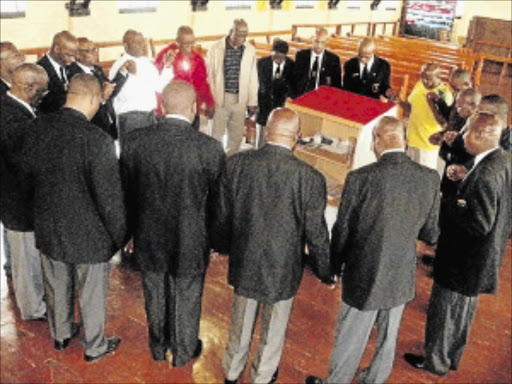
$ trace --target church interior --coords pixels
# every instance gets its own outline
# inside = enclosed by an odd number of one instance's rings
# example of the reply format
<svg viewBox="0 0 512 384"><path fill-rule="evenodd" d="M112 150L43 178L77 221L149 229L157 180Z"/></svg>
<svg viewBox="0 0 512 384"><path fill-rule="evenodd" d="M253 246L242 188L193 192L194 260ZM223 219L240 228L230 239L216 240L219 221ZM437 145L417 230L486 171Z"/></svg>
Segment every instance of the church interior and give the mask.
<svg viewBox="0 0 512 384"><path fill-rule="evenodd" d="M176 31L181 25L191 26L195 35L195 50L204 57L215 42L228 34L234 19L244 19L248 26L247 42L255 47L257 58L270 56L275 39L287 40L290 49L288 55L292 60L300 49L309 48L316 29L325 28L329 33L328 49L339 57L342 64L358 54L358 44L363 37L374 37L377 56L387 59L391 65L390 85L404 100L420 80L420 69L426 62L435 61L441 68L441 80L447 81L455 67L470 71L475 88L485 95L496 93L506 99L509 106L508 126L512 125L512 3L508 0L385 0L381 1L369 0L272 0L80 1L45 0L41 1L0 1L0 21L1 40L13 42L29 63L34 63L48 52L54 34L66 30L78 37L86 37L99 47L99 63L106 73L124 51L122 37L127 29L136 29L144 34L146 55L154 59L167 44L175 41ZM224 381L222 358L228 342L233 291L227 281L229 260L223 256L211 257L204 285L200 331L203 347L201 355L181 368L173 367L168 361L154 362L150 354L141 274L132 256L118 252L110 262L109 285L107 299L106 335L118 335L123 343L114 354L93 364L84 363L80 337L73 339L66 351L55 351L46 321L24 321L16 305L12 283L2 268L0 276L0 383L220 383ZM509 237L499 274L499 286L496 295L481 295L467 347L458 370L439 376L410 367L402 357L406 352L422 353L428 302L432 286L432 265L424 261L434 255L431 248L417 243L416 297L406 305L399 333L393 370L388 383L512 383L512 243ZM327 376L341 302L341 285L326 286L316 279L311 271L306 270L293 305L276 383L303 383L308 375ZM329 205L335 210L341 196L340 188L349 168L343 167L343 179L337 180L339 168L329 168L332 158L321 155L313 161L309 153L297 154L299 158L323 168L330 194ZM376 336L373 332L361 362L361 369L371 362ZM248 363L238 382L252 382ZM317 132L314 128L303 126L303 136L312 136ZM251 345L251 360L257 350L258 336ZM391 110L398 118L405 115L401 107ZM436 7L441 12L428 16L429 7ZM0 265L4 265L5 255L2 247ZM247 137L245 145L251 147L251 138ZM255 336L260 331L257 322Z"/></svg>

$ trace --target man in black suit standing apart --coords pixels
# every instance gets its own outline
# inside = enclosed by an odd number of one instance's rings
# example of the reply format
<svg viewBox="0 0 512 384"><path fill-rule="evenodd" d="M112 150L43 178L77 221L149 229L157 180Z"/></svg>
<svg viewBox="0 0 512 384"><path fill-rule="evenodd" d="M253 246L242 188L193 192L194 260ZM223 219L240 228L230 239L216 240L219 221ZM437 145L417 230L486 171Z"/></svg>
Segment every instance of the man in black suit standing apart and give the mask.
<svg viewBox="0 0 512 384"><path fill-rule="evenodd" d="M229 255L229 282L234 288L234 293L229 341L223 361L226 383L236 383L245 366L247 360L259 306L262 305L262 319L259 349L252 370L252 378L255 383L272 383L276 380L288 322L294 297L301 281L304 265L304 249L307 244L314 271L322 281L330 282L328 231L324 216L326 204L326 189L324 177L310 166L295 157L292 151L299 137L299 116L289 108L275 109L270 115L267 126L267 143L262 149L237 154L228 159L226 169L221 177L215 238L215 248L221 253Z"/></svg>
<svg viewBox="0 0 512 384"><path fill-rule="evenodd" d="M282 40L276 40L273 44L273 52L271 56L259 59L257 66L258 70L259 87L258 96L259 110L257 119L257 123L260 129L260 133L258 139L258 148L263 147L265 140L265 128L269 114L273 109L284 106L286 99L289 97L293 98L293 90L295 86L294 78L295 64L291 59L287 57L289 47L287 42Z"/></svg>
<svg viewBox="0 0 512 384"><path fill-rule="evenodd" d="M167 117L156 125L132 131L126 134L121 155L121 170L127 201L129 229L134 241L134 251L141 269L149 334L149 343L154 361L165 361L169 349L172 356L171 365L183 366L190 360L199 356L202 350L202 341L198 338L204 278L209 259L209 222L212 206L212 193L215 189L225 158L221 143L193 128L191 124L196 116L196 94L192 85L183 81L173 81L163 89L163 111Z"/></svg>
<svg viewBox="0 0 512 384"><path fill-rule="evenodd" d="M299 96L307 92L314 90L323 85L327 85L332 87L341 88L341 62L339 57L333 53L325 49L328 39L328 33L326 29L320 28L313 39L312 49L297 51L295 63L296 63L295 69L296 89L295 95Z"/></svg>
<svg viewBox="0 0 512 384"><path fill-rule="evenodd" d="M468 153L475 156L474 165L456 190L443 196L441 206L441 232L434 262L434 282L428 308L425 335L425 355L404 354L405 361L417 368L421 368L438 375L446 375L449 370L457 370L468 338L479 295L496 293L498 286L498 275L511 227L512 165L512 156L499 146L502 128L502 123L498 117L481 113L470 125L464 135L464 141Z"/></svg>
<svg viewBox="0 0 512 384"><path fill-rule="evenodd" d="M405 154L405 129L398 119L391 117L383 117L373 131L373 149L379 161L349 173L346 180L336 222L333 226L331 248L331 264L335 274L341 273L343 266L342 287L342 306L326 383L350 383L357 370L375 321L378 333L376 349L370 366L364 369L359 378L359 383L384 383L392 371L396 344L400 323L405 304L415 297L416 256L415 239L419 239L429 244L435 243L438 237L439 187L439 178L436 171L431 170L412 161ZM306 379L307 384L324 383L321 379L311 376Z"/></svg>
<svg viewBox="0 0 512 384"><path fill-rule="evenodd" d="M69 31L63 31L58 33L54 37L50 51L43 56L37 63L44 68L47 73L49 78L48 93L43 99L40 106L40 111L44 114L54 112L60 109L66 103L66 96L69 80L65 68L75 61L78 47L76 38Z"/></svg>
<svg viewBox="0 0 512 384"><path fill-rule="evenodd" d="M126 230L125 211L118 163L113 140L98 127L88 122L97 111L101 98L100 85L93 75L79 74L72 79L64 108L35 120L23 148L22 173L33 189L36 246L41 252L43 275L48 311L49 328L57 350L64 350L78 331L74 318L74 291L76 285L84 330L85 361L92 362L116 350L120 342L118 337L106 338L104 334L109 267L109 261L125 242Z"/></svg>
<svg viewBox="0 0 512 384"><path fill-rule="evenodd" d="M12 270L12 277L16 303L24 320L44 320L46 315L46 305L43 299L44 294L40 255L35 246L33 212L33 206L25 194L23 186L17 176L17 166L29 123L36 117L34 109L38 106L47 88L48 77L44 69L35 64L22 64L16 68L10 81L11 89L4 95L0 96L0 207L0 217L6 229L5 235L10 247Z"/></svg>
<svg viewBox="0 0 512 384"><path fill-rule="evenodd" d="M78 49L77 60L67 67L67 77L71 80L73 76L79 73L88 73L94 75L100 83L102 90L102 102L98 111L92 119L91 122L101 128L115 140L118 136L116 122L116 115L112 104L112 100L120 90L128 78L119 72L111 83L108 78L104 73L102 67L98 65L99 59L99 53L96 44L86 38L78 38ZM121 69L126 70L126 68Z"/></svg>
<svg viewBox="0 0 512 384"><path fill-rule="evenodd" d="M343 84L343 88L348 91L369 97L377 99L386 97L386 93L390 87L390 64L385 60L374 55L376 46L374 40L369 37L365 37L360 42L359 46L358 57L352 58L345 63L344 67Z"/></svg>

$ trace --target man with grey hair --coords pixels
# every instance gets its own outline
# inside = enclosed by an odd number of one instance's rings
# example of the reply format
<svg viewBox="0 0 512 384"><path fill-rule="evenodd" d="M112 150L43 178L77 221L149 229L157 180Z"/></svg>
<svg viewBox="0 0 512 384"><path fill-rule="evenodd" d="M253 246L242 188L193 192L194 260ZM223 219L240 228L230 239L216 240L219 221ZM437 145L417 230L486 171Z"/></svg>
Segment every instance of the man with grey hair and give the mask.
<svg viewBox="0 0 512 384"><path fill-rule="evenodd" d="M255 49L252 45L246 43L248 32L247 23L242 19L237 19L230 30L228 36L215 43L208 52L207 56L208 78L215 101L215 115L213 121L213 130L212 134L215 139L222 141L225 133L227 133L227 142L226 151L227 155L231 155L239 151L244 133L244 124L247 108L249 115L254 115L258 109L258 84L257 61Z"/></svg>
<svg viewBox="0 0 512 384"><path fill-rule="evenodd" d="M50 51L43 56L37 63L44 68L49 77L48 92L40 104L40 111L44 114L54 112L58 110L65 104L66 98L66 94L70 79L67 74L67 67L75 61L78 49L78 43L76 38L68 31L61 31L54 36Z"/></svg>
<svg viewBox="0 0 512 384"><path fill-rule="evenodd" d="M15 69L19 66L24 63L25 60L24 55L21 54L13 43L5 41L0 43L0 95L5 94L10 88L12 83L12 79Z"/></svg>
<svg viewBox="0 0 512 384"><path fill-rule="evenodd" d="M388 61L382 58L375 56L376 45L374 39L369 37L365 37L360 41L359 46L358 56L350 59L344 64L343 88L348 91L376 99L386 96L386 92L390 89L390 76L391 70Z"/></svg>
<svg viewBox="0 0 512 384"><path fill-rule="evenodd" d="M402 122L393 117L383 117L373 131L373 149L379 161L348 173L336 221L332 230L331 251L331 265L334 274L342 274L342 305L329 370L329 377L324 381L312 375L306 379L306 384L333 383L351 383L366 347L374 322L378 332L376 350L370 365L362 371L359 377L359 383L384 383L391 373L394 361L396 343L401 319L405 304L415 297L416 253L415 240L419 239L429 244L437 242L438 230L437 224L440 198L439 187L439 178L436 172L412 161L405 154L405 132Z"/></svg>
<svg viewBox="0 0 512 384"><path fill-rule="evenodd" d="M13 285L17 305L23 320L42 320L46 318L46 305L43 298L44 294L41 267L41 259L38 251L35 246L34 233L33 206L25 191L23 184L18 178L17 163L20 158L22 145L28 132L29 123L36 117L35 111L47 89L48 77L44 69L36 64L22 64L15 69L11 81L11 88L6 95L0 96L0 179L0 217L6 229L6 239L10 247Z"/></svg>

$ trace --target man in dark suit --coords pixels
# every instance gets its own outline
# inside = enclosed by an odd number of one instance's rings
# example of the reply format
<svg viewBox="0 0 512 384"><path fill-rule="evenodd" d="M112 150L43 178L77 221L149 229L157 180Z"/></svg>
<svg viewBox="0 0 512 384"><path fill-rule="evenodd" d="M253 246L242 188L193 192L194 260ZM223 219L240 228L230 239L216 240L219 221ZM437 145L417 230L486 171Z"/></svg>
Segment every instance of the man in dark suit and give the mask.
<svg viewBox="0 0 512 384"><path fill-rule="evenodd" d="M228 159L226 168L222 175L216 216L215 249L221 253L229 255L229 282L234 288L232 316L229 339L223 363L226 383L236 383L246 364L259 306L263 307L259 349L252 370L252 378L255 383L274 383L278 374L278 367L285 340L285 335L294 297L297 292L304 269L304 250L307 245L313 270L322 281L330 282L328 232L324 216L326 201L326 189L324 177L310 166L295 157L292 151L299 137L299 119L296 113L286 107L272 111L267 124L267 143L262 149L237 154Z"/></svg>
<svg viewBox="0 0 512 384"><path fill-rule="evenodd" d="M426 322L424 356L409 354L403 355L407 362L417 368L421 368L438 375L445 375L451 370L457 370L469 335L479 294L495 294L498 287L498 275L511 227L512 165L512 156L499 146L502 128L500 120L495 116L488 114L481 114L471 123L463 139L468 152L475 156L474 164L457 190L443 196L441 206L441 232L434 262L434 283L430 299Z"/></svg>
<svg viewBox="0 0 512 384"><path fill-rule="evenodd" d="M79 330L74 322L74 291L76 285L84 330L85 360L90 363L116 350L121 342L118 337L106 338L104 334L109 266L108 262L124 243L126 234L126 222L119 168L113 140L98 127L88 122L97 111L101 98L99 83L93 75L79 74L72 79L64 108L55 113L46 115L34 121L23 147L22 173L25 180L31 184L34 198L34 214L36 245L41 252L43 275L48 311L49 328L57 350L64 350Z"/></svg>
<svg viewBox="0 0 512 384"><path fill-rule="evenodd" d="M35 246L33 214L33 207L26 195L22 184L17 176L16 165L20 158L23 141L27 133L27 126L36 116L34 110L40 102L47 88L48 78L44 69L35 64L22 64L16 68L10 81L11 89L4 95L0 96L0 206L0 218L6 229L5 237L10 247L12 270L12 279L16 302L23 320L44 320L46 315L46 305L43 298L44 293L41 266L41 259L38 251Z"/></svg>
<svg viewBox="0 0 512 384"><path fill-rule="evenodd" d="M118 138L116 122L116 115L112 104L112 100L117 94L123 86L127 78L119 72L111 83L108 78L104 73L102 67L98 65L99 59L98 49L95 43L86 38L78 38L78 49L77 60L67 67L67 78L71 80L73 76L79 73L88 73L94 75L100 83L102 90L102 102L98 111L91 121L101 128L115 140ZM121 69L126 71L126 68Z"/></svg>
<svg viewBox="0 0 512 384"><path fill-rule="evenodd" d="M24 63L25 59L23 55L19 52L15 45L10 42L0 42L0 95L4 95L10 88L12 83L14 71L17 67Z"/></svg>
<svg viewBox="0 0 512 384"><path fill-rule="evenodd" d="M359 46L358 57L352 58L346 62L344 66L343 85L343 89L355 93L376 99L386 96L386 92L390 89L390 65L386 60L375 56L375 50L376 46L374 40L369 37L365 37L360 41Z"/></svg>
<svg viewBox="0 0 512 384"><path fill-rule="evenodd" d="M340 274L343 268L342 305L335 340L335 345L331 358L327 383L350 383L357 370L373 326L376 321L378 334L375 354L369 366L362 371L359 379L359 383L384 383L392 371L396 344L400 323L405 304L414 298L415 290L416 258L415 239L419 239L429 244L434 244L438 238L439 178L436 172L418 164L409 159L404 152L406 143L404 126L397 118L383 117L374 129L373 146L378 162L348 173L337 218L332 231L331 254L331 264L336 274ZM306 379L306 384L323 383L321 379L311 376Z"/></svg>
<svg viewBox="0 0 512 384"><path fill-rule="evenodd" d="M202 341L198 338L204 278L209 259L209 223L213 191L226 158L220 142L194 129L191 124L196 114L196 94L192 84L182 81L173 81L163 89L163 110L167 117L156 125L132 131L127 134L121 154L121 169L127 202L130 234L134 235L134 251L141 270L149 334L149 344L154 361L165 361L167 352L172 354L172 366L182 366L202 352Z"/></svg>
<svg viewBox="0 0 512 384"><path fill-rule="evenodd" d="M256 121L260 128L260 134L258 140L258 147L260 148L264 145L265 139L265 128L269 114L273 109L284 106L285 102L288 97L293 97L293 90L295 86L294 78L295 64L291 59L287 57L289 47L287 42L282 40L276 40L273 45L273 52L271 56L259 59L257 66L259 83L258 99L259 109L258 116Z"/></svg>
<svg viewBox="0 0 512 384"><path fill-rule="evenodd" d="M23 63L25 59L24 57L11 42L0 42L0 96L5 95L11 86L13 73L16 68ZM2 224L3 238L3 246L5 258L5 262L3 267L7 278L11 278L12 274L10 250L10 245L7 239L5 227Z"/></svg>
<svg viewBox="0 0 512 384"><path fill-rule="evenodd" d="M63 31L58 33L54 37L50 51L43 56L37 63L44 68L47 73L49 78L48 93L44 98L39 108L42 114L54 112L60 109L66 103L66 94L69 82L65 68L75 61L78 46L76 38L69 31Z"/></svg>
<svg viewBox="0 0 512 384"><path fill-rule="evenodd" d="M296 87L295 96L299 96L307 92L314 90L323 85L327 85L332 87L341 88L341 62L339 57L333 53L325 49L328 39L328 33L326 29L320 28L313 39L312 48L298 51L296 55L295 66L295 71Z"/></svg>

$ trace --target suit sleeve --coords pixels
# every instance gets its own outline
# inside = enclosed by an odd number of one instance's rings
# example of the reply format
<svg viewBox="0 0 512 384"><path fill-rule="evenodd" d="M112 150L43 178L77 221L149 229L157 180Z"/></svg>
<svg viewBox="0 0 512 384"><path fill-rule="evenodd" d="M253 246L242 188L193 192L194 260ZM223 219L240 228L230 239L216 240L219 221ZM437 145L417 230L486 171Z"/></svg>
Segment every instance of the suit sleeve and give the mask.
<svg viewBox="0 0 512 384"><path fill-rule="evenodd" d="M124 200L123 196L120 176L119 163L115 153L115 147L111 138L106 138L101 144L93 147L89 154L89 180L91 193L97 208L98 213L113 242L117 248L121 248L124 244L126 239L126 222Z"/></svg>
<svg viewBox="0 0 512 384"><path fill-rule="evenodd" d="M215 251L224 254L229 254L231 234L232 210L232 198L231 194L232 186L232 181L231 172L229 171L230 161L224 164L219 180L214 191L214 206L210 236L212 247Z"/></svg>
<svg viewBox="0 0 512 384"><path fill-rule="evenodd" d="M194 82L201 102L205 102L208 108L211 108L215 106L215 102L212 94L208 80L208 75L205 63L201 56L197 60L197 65L195 69L194 76ZM198 108L200 107L198 104Z"/></svg>
<svg viewBox="0 0 512 384"><path fill-rule="evenodd" d="M305 238L309 253L309 258L313 264L313 270L319 279L325 282L329 282L331 277L331 269L329 263L329 237L327 225L325 219L326 198L327 194L326 186L324 177L319 174L315 174L310 180L310 185L305 210Z"/></svg>
<svg viewBox="0 0 512 384"><path fill-rule="evenodd" d="M389 62L388 62L384 60L383 73L382 77L382 81L380 85L380 93L382 96L386 96L386 92L391 88L390 84L391 68Z"/></svg>
<svg viewBox="0 0 512 384"><path fill-rule="evenodd" d="M345 255L344 251L349 237L350 229L350 222L356 203L356 198L359 194L358 191L357 180L350 172L346 179L342 194L340 206L339 206L336 220L332 230L330 251L331 255L331 263L332 273L336 275L341 275L342 267L346 260L344 259Z"/></svg>
<svg viewBox="0 0 512 384"><path fill-rule="evenodd" d="M353 87L351 77L352 77L352 73L350 70L350 61L346 61L344 66L343 77L343 89L347 90L348 91L352 91Z"/></svg>
<svg viewBox="0 0 512 384"><path fill-rule="evenodd" d="M226 158L225 154L220 143L216 142L214 150L208 165L209 190L207 200L207 220L210 248L216 249L217 240L216 239L216 229L217 225L223 225L216 222L217 212L216 212L218 201L218 197L222 173L225 168Z"/></svg>
<svg viewBox="0 0 512 384"><path fill-rule="evenodd" d="M341 80L342 82L341 60L337 55L333 54L333 58L332 77L332 86L341 89L342 85Z"/></svg>
<svg viewBox="0 0 512 384"><path fill-rule="evenodd" d="M258 90L259 84L258 77L257 64L257 60L256 55L254 55L251 66L251 71L249 81L248 107L249 106L258 106Z"/></svg>
<svg viewBox="0 0 512 384"><path fill-rule="evenodd" d="M436 244L439 233L439 223L440 199L440 187L438 178L437 174L432 177L432 184L436 187L432 188L434 191L433 202L427 218L418 235L418 239L430 245Z"/></svg>
<svg viewBox="0 0 512 384"><path fill-rule="evenodd" d="M131 164L131 158L130 154L129 143L125 143L125 148L121 151L120 162L120 170L121 182L124 198L124 202L126 210L127 239L131 238L134 234L135 226L135 222L134 211L136 206L134 197L135 193L136 182Z"/></svg>

